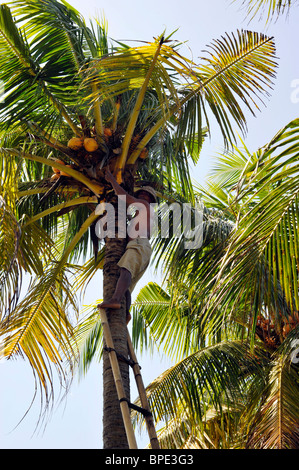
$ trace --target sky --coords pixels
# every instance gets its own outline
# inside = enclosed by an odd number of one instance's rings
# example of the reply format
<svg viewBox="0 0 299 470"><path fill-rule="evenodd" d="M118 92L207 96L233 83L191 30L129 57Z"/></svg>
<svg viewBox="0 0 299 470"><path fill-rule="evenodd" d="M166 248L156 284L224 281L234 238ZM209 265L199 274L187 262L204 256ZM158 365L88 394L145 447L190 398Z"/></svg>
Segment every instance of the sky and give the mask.
<svg viewBox="0 0 299 470"><path fill-rule="evenodd" d="M236 32L237 29L249 29L275 37L279 67L277 75L271 95L253 118L247 111L248 132L244 141L250 150L255 151L266 143L284 126L299 115L299 83L298 38L299 8L294 6L288 18L282 17L268 25L262 20L255 19L250 23L245 18L245 10L240 8L243 0L185 0L179 2L175 0L152 0L148 2L141 0L115 0L111 2L96 0L70 0L71 4L83 14L86 20L95 16L106 16L109 36L118 40L134 40L150 41L166 29L166 34L176 30L174 38L180 41L187 41L183 52L197 62L207 44L227 33ZM30 369L23 360L0 361L0 449L102 449L102 363L94 363L84 378L75 378L67 399L56 405L45 429L41 432L34 432L40 409L38 398L17 427L32 401L35 383ZM213 165L213 160L224 147L219 131L213 127L211 134L211 139L205 143L197 167L193 169L192 177L202 184ZM171 364L170 360L157 353L152 357L137 352L144 383L147 385ZM91 304L102 297L102 276L100 272L98 277L88 288L83 304ZM160 279L160 275L150 268L135 289L135 293L149 281ZM139 448L145 447L147 440L146 434L136 434ZM137 396L132 376L132 400Z"/></svg>

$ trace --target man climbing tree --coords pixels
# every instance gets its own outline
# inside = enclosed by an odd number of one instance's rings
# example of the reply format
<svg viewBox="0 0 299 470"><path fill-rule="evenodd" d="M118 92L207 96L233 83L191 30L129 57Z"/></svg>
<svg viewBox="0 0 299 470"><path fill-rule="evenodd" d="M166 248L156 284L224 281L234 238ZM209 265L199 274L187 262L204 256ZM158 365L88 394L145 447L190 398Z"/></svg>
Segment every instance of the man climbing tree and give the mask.
<svg viewBox="0 0 299 470"><path fill-rule="evenodd" d="M144 186L135 192L134 196L129 195L117 182L110 170L106 170L106 179L112 186L116 194L125 198L127 208L134 207L138 210L135 217L131 220L127 228L127 244L125 252L117 264L120 269L120 274L115 291L112 297L98 305L99 308L121 309L121 300L125 295L126 301L126 310L127 324L131 318L129 311L131 304L131 294L134 288L145 272L149 264L152 250L149 240L153 223L154 215L154 210L151 204L156 202L156 195L154 189L149 186Z"/></svg>

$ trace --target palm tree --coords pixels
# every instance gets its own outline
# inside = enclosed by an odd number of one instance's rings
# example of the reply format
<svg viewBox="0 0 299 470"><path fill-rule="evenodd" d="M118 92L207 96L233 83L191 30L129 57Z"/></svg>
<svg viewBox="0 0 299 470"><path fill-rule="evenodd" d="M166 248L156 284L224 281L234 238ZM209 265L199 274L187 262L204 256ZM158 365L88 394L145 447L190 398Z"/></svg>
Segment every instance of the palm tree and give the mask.
<svg viewBox="0 0 299 470"><path fill-rule="evenodd" d="M157 420L166 420L169 426L161 433L160 441L165 447L234 448L299 448L298 381L298 338L299 326L298 275L299 257L298 223L299 205L298 164L299 120L294 120L280 130L270 142L253 154L245 146L219 158L206 187L200 191L206 206L203 248L183 253L181 243L171 244L168 240L169 254L167 261L169 282L164 289L152 283L142 289L134 306L134 315L142 315L135 327L136 343L148 344L150 334L167 354L176 352L177 363L154 381L148 388L149 398Z"/></svg>
<svg viewBox="0 0 299 470"><path fill-rule="evenodd" d="M161 194L178 192L192 199L192 190L187 159L191 158L196 164L203 137L203 128L209 127L209 116L213 116L220 127L226 146L234 141L233 121L242 131L246 131L246 119L241 105L253 112L268 91L276 71L274 39L257 33L240 31L213 42L201 65L195 64L179 52L179 44L163 34L150 43L134 47L109 41L105 22L96 21L87 26L81 15L65 1L35 0L18 0L10 6L2 4L0 10L0 78L5 86L4 102L1 106L1 162L2 176L1 209L2 225L1 244L4 255L1 267L1 298L5 307L1 325L5 339L4 356L10 358L19 353L28 359L49 400L52 390L51 364L65 378L64 358L72 368L78 350L71 339L73 331L73 314L77 312L77 304L70 275L80 272L85 283L103 267L104 297L110 296L118 278L117 262L125 248L125 239L118 237L106 238L104 247L99 247L95 236L96 208L100 201L111 202L117 208L117 202L103 174L108 166L129 194L144 180L150 181ZM126 447L127 443L107 354L104 352L104 448ZM115 346L120 354L127 355L127 334L124 304L121 309L108 316ZM25 297L19 300L21 274L26 271L35 276ZM126 392L129 398L128 365L124 361L120 365Z"/></svg>

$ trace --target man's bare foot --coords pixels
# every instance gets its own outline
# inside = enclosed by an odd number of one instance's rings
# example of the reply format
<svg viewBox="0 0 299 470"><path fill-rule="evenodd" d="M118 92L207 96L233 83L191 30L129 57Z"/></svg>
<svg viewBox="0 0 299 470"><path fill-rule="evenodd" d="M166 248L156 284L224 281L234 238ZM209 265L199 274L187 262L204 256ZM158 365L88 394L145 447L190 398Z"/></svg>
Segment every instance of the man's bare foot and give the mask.
<svg viewBox="0 0 299 470"><path fill-rule="evenodd" d="M106 301L103 301L102 303L98 305L98 308L103 308L103 309L107 308L114 309L120 309L121 307L121 303L118 301L112 298Z"/></svg>

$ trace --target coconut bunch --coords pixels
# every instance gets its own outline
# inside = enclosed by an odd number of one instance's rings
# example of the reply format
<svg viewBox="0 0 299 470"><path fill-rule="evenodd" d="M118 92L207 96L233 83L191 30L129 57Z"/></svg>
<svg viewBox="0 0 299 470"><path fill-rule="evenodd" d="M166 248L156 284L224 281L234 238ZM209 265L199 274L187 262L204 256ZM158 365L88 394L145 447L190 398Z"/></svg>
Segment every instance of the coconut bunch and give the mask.
<svg viewBox="0 0 299 470"><path fill-rule="evenodd" d="M265 344L267 346L271 349L275 349L281 344L279 335L276 331L275 326L271 319L263 317L264 316L258 316L257 318L256 329L256 333L257 335Z"/></svg>
<svg viewBox="0 0 299 470"><path fill-rule="evenodd" d="M99 146L95 138L84 138L74 137L69 140L68 145L69 148L75 151L78 151L84 147L86 151L86 152L90 153L94 152L98 150Z"/></svg>
<svg viewBox="0 0 299 470"><path fill-rule="evenodd" d="M275 326L275 325L271 318L266 318L263 316L258 316L256 326L256 334L266 345L272 349L277 349L281 343L281 339L285 339L290 332L299 324L299 312L294 311L293 315L290 315L286 318L284 317L280 325Z"/></svg>
<svg viewBox="0 0 299 470"><path fill-rule="evenodd" d="M83 131L82 136L73 136L67 143L67 151L64 151L63 159L56 159L52 167L53 173L50 179L50 183L56 183L63 175L65 184L69 184L72 177L67 173L67 168L71 168L84 174L88 177L103 185L103 189L106 184L105 176L105 170L108 166L113 173L118 158L122 151L122 133L120 128L114 130L109 127L104 127L102 135L98 136L94 127L88 130L84 124L82 125ZM135 135L132 139L130 146L129 155L133 152L136 147L141 140L141 136ZM139 157L139 161L144 160L148 157L149 152L147 148L143 148ZM56 167L55 162L65 166L66 171ZM136 164L134 169L136 172Z"/></svg>

